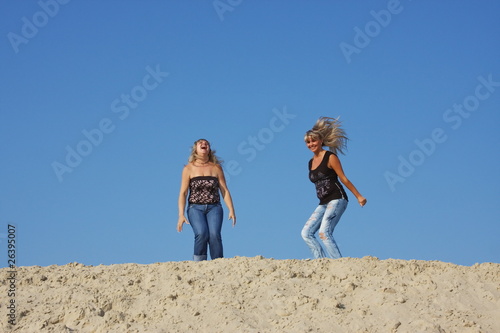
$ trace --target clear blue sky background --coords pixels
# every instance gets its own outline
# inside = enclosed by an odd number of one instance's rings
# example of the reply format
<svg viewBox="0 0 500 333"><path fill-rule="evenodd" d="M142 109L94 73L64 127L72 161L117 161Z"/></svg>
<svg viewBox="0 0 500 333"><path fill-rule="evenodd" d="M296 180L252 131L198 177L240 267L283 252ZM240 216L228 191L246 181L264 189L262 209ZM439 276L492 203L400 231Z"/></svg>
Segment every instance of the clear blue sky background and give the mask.
<svg viewBox="0 0 500 333"><path fill-rule="evenodd" d="M76 261L87 265L179 261L192 259L193 235L189 226L181 234L175 231L181 171L194 140L206 137L223 160L238 219L235 229L227 221L222 229L226 257L261 255L278 259L303 259L312 257L299 232L317 204L314 187L308 180L307 164L312 155L303 142L303 136L319 116L340 117L350 138L348 154L340 157L347 175L369 202L362 209L353 198L334 234L344 256L437 260L468 266L478 262L500 262L499 148L500 96L499 1L247 1L79 1L75 0L7 1L0 1L0 113L0 243L0 267L7 266L7 224L16 225L17 265L60 265Z"/></svg>

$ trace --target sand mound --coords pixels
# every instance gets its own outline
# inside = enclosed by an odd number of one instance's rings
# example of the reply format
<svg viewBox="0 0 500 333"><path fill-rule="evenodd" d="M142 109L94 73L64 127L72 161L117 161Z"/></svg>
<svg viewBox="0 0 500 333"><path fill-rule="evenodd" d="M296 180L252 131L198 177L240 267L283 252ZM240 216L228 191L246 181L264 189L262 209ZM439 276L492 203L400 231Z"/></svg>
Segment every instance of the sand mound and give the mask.
<svg viewBox="0 0 500 333"><path fill-rule="evenodd" d="M8 268L1 269L0 302L0 329L4 332L277 332L500 332L500 264L485 263L467 267L440 262L389 260L380 260L370 257L360 259L346 258L335 260L280 260L259 258L240 257L202 262L171 262L146 265L128 264L89 266L73 263L64 266L32 267L20 267L16 268L15 297L6 297L12 287ZM15 325L8 324L10 299L15 301Z"/></svg>

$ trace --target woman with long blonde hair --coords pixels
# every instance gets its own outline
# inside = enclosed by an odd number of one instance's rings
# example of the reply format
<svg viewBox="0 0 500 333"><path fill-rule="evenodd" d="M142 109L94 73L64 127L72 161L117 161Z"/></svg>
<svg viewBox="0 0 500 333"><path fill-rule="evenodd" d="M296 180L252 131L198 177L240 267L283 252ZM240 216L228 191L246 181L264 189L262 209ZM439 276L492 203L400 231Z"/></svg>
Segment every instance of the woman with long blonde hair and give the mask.
<svg viewBox="0 0 500 333"><path fill-rule="evenodd" d="M304 138L307 148L313 152L313 157L309 162L309 178L315 185L319 204L304 226L301 233L302 237L311 250L314 258L328 257L334 259L342 257L340 251L332 235L335 227L338 223L348 204L348 198L343 186L347 187L357 199L359 204L363 207L367 201L345 175L340 161L337 154L345 151L348 138L338 119L327 117L320 117L311 130L307 131ZM314 235L319 230L319 238L323 241L324 249ZM325 151L324 147L330 149Z"/></svg>
<svg viewBox="0 0 500 333"><path fill-rule="evenodd" d="M223 217L223 210L220 201L220 193L229 210L229 217L233 222L233 227L236 223L236 219L232 199L227 186L220 159L215 155L215 151L211 149L210 143L204 139L200 139L194 142L188 161L183 170L179 197L178 202L179 216L176 230L181 233L184 223L191 225L195 235L193 260L198 261L207 260L207 248L209 248L211 259L223 258L223 250L221 233ZM187 219L185 214L186 202L188 202L187 213Z"/></svg>

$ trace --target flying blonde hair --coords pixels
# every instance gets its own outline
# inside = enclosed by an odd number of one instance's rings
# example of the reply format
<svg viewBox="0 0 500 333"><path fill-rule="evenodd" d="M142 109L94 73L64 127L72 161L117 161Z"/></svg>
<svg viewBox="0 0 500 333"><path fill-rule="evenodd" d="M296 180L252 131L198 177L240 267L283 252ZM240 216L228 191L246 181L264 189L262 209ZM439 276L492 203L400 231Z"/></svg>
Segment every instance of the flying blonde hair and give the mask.
<svg viewBox="0 0 500 333"><path fill-rule="evenodd" d="M209 147L209 159L208 161L213 163L217 165L222 165L223 161L218 157L216 155L216 151L211 149L211 145L209 141L205 139L199 139L194 142L194 143L191 149L191 152L189 157L188 160L189 163L195 162L199 157L197 153L196 152L196 148L197 144L201 141L205 141L208 143Z"/></svg>
<svg viewBox="0 0 500 333"><path fill-rule="evenodd" d="M329 150L336 154L340 153L345 155L344 150L347 150L347 144L348 138L345 132L341 127L341 123L338 119L340 118L320 117L316 122L312 129L306 132L304 139L306 142L309 137L323 142L323 146L329 147Z"/></svg>

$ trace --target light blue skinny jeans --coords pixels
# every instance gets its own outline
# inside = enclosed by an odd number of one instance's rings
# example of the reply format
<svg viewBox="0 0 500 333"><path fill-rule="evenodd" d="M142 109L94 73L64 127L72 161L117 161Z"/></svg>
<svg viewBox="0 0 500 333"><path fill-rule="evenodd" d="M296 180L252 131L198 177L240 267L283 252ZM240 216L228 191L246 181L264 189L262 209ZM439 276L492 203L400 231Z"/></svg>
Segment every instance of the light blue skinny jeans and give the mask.
<svg viewBox="0 0 500 333"><path fill-rule="evenodd" d="M301 235L304 240L310 249L315 259L327 257L335 259L343 257L342 256L335 240L332 235L335 228L347 207L348 201L344 199L338 199L330 201L326 204L317 207L302 229ZM319 230L320 239L322 240L324 247L324 251L323 248L315 236L315 233Z"/></svg>

